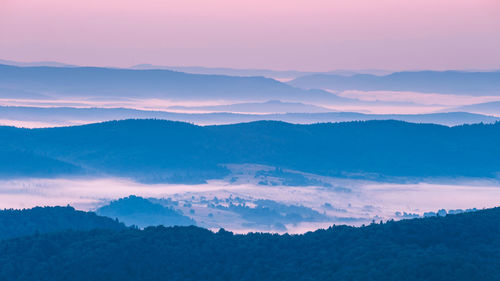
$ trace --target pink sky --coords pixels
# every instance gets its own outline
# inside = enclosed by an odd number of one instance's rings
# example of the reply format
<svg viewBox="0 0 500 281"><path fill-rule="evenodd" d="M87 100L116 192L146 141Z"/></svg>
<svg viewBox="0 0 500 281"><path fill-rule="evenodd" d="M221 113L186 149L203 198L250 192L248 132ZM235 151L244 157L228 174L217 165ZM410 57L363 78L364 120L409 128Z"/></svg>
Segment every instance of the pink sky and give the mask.
<svg viewBox="0 0 500 281"><path fill-rule="evenodd" d="M291 69L320 71L336 69L352 69L375 68L396 70L401 69L500 69L500 1L494 0L162 0L0 0L0 59L27 61L49 60L84 65L109 66L128 66L141 63L168 65L251 68Z"/></svg>

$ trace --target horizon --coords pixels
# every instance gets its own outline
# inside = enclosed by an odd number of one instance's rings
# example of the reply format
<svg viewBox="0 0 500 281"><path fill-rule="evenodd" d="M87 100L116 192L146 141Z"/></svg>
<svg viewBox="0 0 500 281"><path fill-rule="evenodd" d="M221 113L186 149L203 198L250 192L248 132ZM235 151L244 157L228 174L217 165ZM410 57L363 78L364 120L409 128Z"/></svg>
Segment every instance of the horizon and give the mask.
<svg viewBox="0 0 500 281"><path fill-rule="evenodd" d="M194 0L188 1L128 1L109 0L105 2L94 0L88 1L36 0L4 0L0 12L0 32L4 37L0 49L4 59L19 61L56 61L79 65L123 67L146 63L154 65L220 67L240 69L263 69L323 72L331 70L386 69L393 71L416 69L440 70L451 69L500 69L500 39L498 35L500 20L494 11L500 11L500 2L493 0L428 0L413 2L390 0L375 1L359 0L349 2L317 0L312 1L296 0L292 2L281 0L270 3L263 1L240 1L218 0L207 3Z"/></svg>
<svg viewBox="0 0 500 281"><path fill-rule="evenodd" d="M305 74L329 74L334 75L338 72L344 71L349 72L353 72L353 74L367 74L365 73L357 73L355 72L374 71L380 71L386 73L374 75L381 76L388 75L392 73L403 72L423 72L427 71L438 72L495 72L500 71L500 67L488 68L459 68L441 69L419 68L400 69L396 70L390 69L366 68L360 69L349 69L345 68L339 69L334 68L323 71L311 71L296 69L284 69L262 68L254 68L219 66L191 65L162 65L146 62L148 63L141 63L125 66L101 65L103 66L88 64L74 64L64 61L41 60L33 61L13 60L4 58L0 58L0 65L4 65L22 67L36 67L40 66L47 67L70 67L93 68L106 68L119 69L142 70L172 70L168 68L186 68L185 72L190 73L187 69L191 68L195 68L215 70L219 69L238 70L261 71L284 72L302 72ZM239 75L222 74L229 76L237 76ZM144 66L146 68L136 68L134 67ZM174 71L183 72L185 71L175 70ZM153 68L155 67L162 67L160 68Z"/></svg>

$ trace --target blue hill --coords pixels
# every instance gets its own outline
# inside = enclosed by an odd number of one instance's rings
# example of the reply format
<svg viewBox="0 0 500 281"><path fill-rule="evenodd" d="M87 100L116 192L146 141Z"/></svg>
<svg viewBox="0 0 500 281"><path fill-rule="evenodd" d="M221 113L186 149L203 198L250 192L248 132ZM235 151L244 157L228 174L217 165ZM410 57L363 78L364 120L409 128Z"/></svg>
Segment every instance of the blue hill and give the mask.
<svg viewBox="0 0 500 281"><path fill-rule="evenodd" d="M211 178L220 178L228 174L223 164L234 163L255 163L331 176L410 177L497 177L500 167L500 123L468 125L451 127L428 124L415 124L396 121L375 121L300 125L271 121L263 121L230 125L201 127L186 123L157 120L126 120L92 124L83 126L40 129L25 129L0 126L0 150L3 155L16 154L28 155L18 158L0 157L0 174L8 175L13 162L24 167L17 176L38 176L46 171L53 171L48 175L67 174L80 174L126 176L147 182L170 182L199 183Z"/></svg>
<svg viewBox="0 0 500 281"><path fill-rule="evenodd" d="M379 76L367 74L361 74L349 76L322 74L317 74L300 77L289 82L292 86L308 89L328 89L341 91L346 90L352 90L375 91L381 90L400 91L408 91L434 93L456 94L479 95L500 95L500 71L486 72L438 71L417 71L413 72L398 72L383 76Z"/></svg>

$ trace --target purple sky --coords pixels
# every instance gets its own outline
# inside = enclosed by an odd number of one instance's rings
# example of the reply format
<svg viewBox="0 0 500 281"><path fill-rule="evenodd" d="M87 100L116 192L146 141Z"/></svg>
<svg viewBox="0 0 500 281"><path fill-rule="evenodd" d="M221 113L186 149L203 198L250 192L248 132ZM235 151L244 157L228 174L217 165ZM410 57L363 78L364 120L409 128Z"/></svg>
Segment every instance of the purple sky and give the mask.
<svg viewBox="0 0 500 281"><path fill-rule="evenodd" d="M27 61L49 60L84 65L109 66L128 66L141 63L168 65L249 68L291 69L319 71L338 69L356 69L373 68L397 70L408 69L500 69L500 0L209 0L0 0L0 59Z"/></svg>

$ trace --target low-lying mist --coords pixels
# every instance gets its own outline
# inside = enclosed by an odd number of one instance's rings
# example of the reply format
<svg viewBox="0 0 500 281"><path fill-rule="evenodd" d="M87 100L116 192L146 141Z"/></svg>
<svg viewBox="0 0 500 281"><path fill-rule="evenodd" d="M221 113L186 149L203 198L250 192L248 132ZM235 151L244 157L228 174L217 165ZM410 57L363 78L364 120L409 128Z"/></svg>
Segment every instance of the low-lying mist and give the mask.
<svg viewBox="0 0 500 281"><path fill-rule="evenodd" d="M440 210L464 210L474 208L480 209L498 206L500 202L500 183L486 181L443 183L427 183L403 184L381 183L357 180L337 179L332 186L295 186L230 183L226 181L210 181L206 184L194 185L170 184L143 184L120 178L60 178L56 179L21 179L0 181L0 208L27 208L39 206L71 205L80 210L95 210L113 200L131 195L135 195L150 199L164 199L158 202L175 202L175 208L196 221L199 225L210 228L222 227L236 232L265 231L299 233L336 224L360 225L369 223L373 220L383 220L409 218ZM283 224L278 229L265 222L267 214L260 216L247 212L256 206L256 202L274 202L279 205L278 212L292 212L283 216ZM297 215L299 209L317 214L314 219L300 219L290 220L290 215ZM263 210L269 210L270 206L264 205Z"/></svg>

